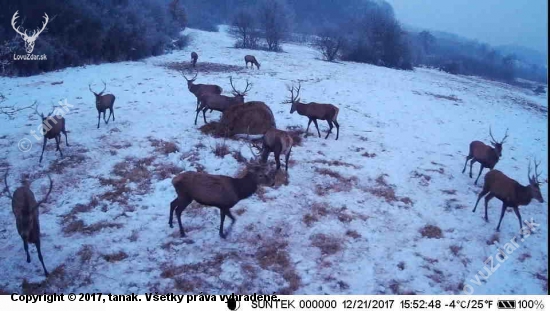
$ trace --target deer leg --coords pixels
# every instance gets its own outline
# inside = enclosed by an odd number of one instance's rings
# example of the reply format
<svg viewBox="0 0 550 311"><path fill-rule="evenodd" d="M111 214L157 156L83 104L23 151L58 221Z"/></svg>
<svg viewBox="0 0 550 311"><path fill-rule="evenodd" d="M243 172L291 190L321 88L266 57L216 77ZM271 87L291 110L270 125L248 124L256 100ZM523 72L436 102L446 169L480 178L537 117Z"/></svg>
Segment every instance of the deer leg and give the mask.
<svg viewBox="0 0 550 311"><path fill-rule="evenodd" d="M318 132L319 138L321 137L320 132L318 126L317 119L313 119L314 124Z"/></svg>
<svg viewBox="0 0 550 311"><path fill-rule="evenodd" d="M339 136L339 123L335 120L333 120L333 122L337 129L337 133L336 140L338 140Z"/></svg>
<svg viewBox="0 0 550 311"><path fill-rule="evenodd" d="M280 148L276 148L274 152L274 155L276 163L276 170L279 170L281 165L280 164L280 156L281 150Z"/></svg>
<svg viewBox="0 0 550 311"><path fill-rule="evenodd" d="M223 232L223 227L226 214L222 208L220 208L220 214L221 220L220 224L219 233L220 237L224 239L226 238L226 236Z"/></svg>
<svg viewBox="0 0 550 311"><path fill-rule="evenodd" d="M329 135L332 131L333 126L331 121L329 120L327 120L328 126L329 124L329 129L325 138L326 139L327 139Z"/></svg>
<svg viewBox="0 0 550 311"><path fill-rule="evenodd" d="M170 207L169 224L170 228L173 228L173 215L175 210L178 205L178 198L176 198L170 203Z"/></svg>
<svg viewBox="0 0 550 311"><path fill-rule="evenodd" d="M38 239L35 244L37 249L38 257L41 263L44 270L45 276L46 277L48 277L49 274L45 266L43 259L42 252L41 254L40 240Z"/></svg>
<svg viewBox="0 0 550 311"><path fill-rule="evenodd" d="M110 108L110 110L113 116L113 121L115 121L115 119L114 108Z"/></svg>
<svg viewBox="0 0 550 311"><path fill-rule="evenodd" d="M57 149L60 153L62 159L63 158L63 154L61 149L60 148L60 144L61 138L60 133L57 137L56 135L55 141L56 139Z"/></svg>
<svg viewBox="0 0 550 311"><path fill-rule="evenodd" d="M472 177L472 172L473 164L477 161L475 160L477 159L473 158L470 163L470 171L469 175L471 179L473 176Z"/></svg>
<svg viewBox="0 0 550 311"><path fill-rule="evenodd" d="M488 203L495 195L492 193L488 193L490 194L485 197L485 220L487 223L489 222L488 217Z"/></svg>
<svg viewBox="0 0 550 311"><path fill-rule="evenodd" d="M192 198L179 198L178 196L178 200L176 210L176 214L180 231L181 237L185 237L184 229L183 228L181 219L181 215L182 213L188 205L192 202Z"/></svg>
<svg viewBox="0 0 550 311"><path fill-rule="evenodd" d="M475 182L474 181L474 185L477 185L477 182L484 168L484 166L482 165L480 165L480 170Z"/></svg>
<svg viewBox="0 0 550 311"><path fill-rule="evenodd" d="M98 111L98 123L97 127L99 130L100 127L100 123L101 113L102 112Z"/></svg>
<svg viewBox="0 0 550 311"><path fill-rule="evenodd" d="M523 238L522 222L521 216L519 210L520 209L516 206L514 207L513 208L515 213L518 218L520 226L520 233Z"/></svg>
<svg viewBox="0 0 550 311"><path fill-rule="evenodd" d="M288 171L288 164L290 156L291 150L292 149L291 147L285 157L285 171L289 172Z"/></svg>
<svg viewBox="0 0 550 311"><path fill-rule="evenodd" d="M24 249L26 253L27 257L27 263L30 263L31 261L30 255L28 249L28 243L26 239L22 237L24 245Z"/></svg>
<svg viewBox="0 0 550 311"><path fill-rule="evenodd" d="M307 136L309 129L311 122L312 124L313 119L310 118L306 129L305 137L307 137Z"/></svg>
<svg viewBox="0 0 550 311"><path fill-rule="evenodd" d="M103 113L103 117L105 124L108 124L108 120L106 118L106 110L104 110Z"/></svg>
<svg viewBox="0 0 550 311"><path fill-rule="evenodd" d="M60 137L60 135L59 135L55 137L56 145L56 151L60 151L59 143Z"/></svg>
<svg viewBox="0 0 550 311"><path fill-rule="evenodd" d="M235 223L236 219L235 218L230 211L230 209L226 209L226 211L225 212L228 217L232 220L232 224Z"/></svg>
<svg viewBox="0 0 550 311"><path fill-rule="evenodd" d="M69 146L68 141L67 132L64 127L62 131L66 139L66 146Z"/></svg>
<svg viewBox="0 0 550 311"><path fill-rule="evenodd" d="M462 173L464 173L466 169L468 161L472 158L472 157L468 155L466 158L466 159Z"/></svg>
<svg viewBox="0 0 550 311"><path fill-rule="evenodd" d="M44 135L43 139L44 141L43 146L43 148L40 158L39 162L40 164L43 158L43 154L46 146L47 140L47 139Z"/></svg>
<svg viewBox="0 0 550 311"><path fill-rule="evenodd" d="M479 193L478 198L475 205L474 209L471 211L474 212L474 214L477 208L477 206L482 197L486 195L489 191L485 189L483 189L482 192Z"/></svg>
<svg viewBox="0 0 550 311"><path fill-rule="evenodd" d="M199 107L198 109L197 107L196 114L195 123L193 124L197 125L197 119L200 112L203 106L202 107L202 103Z"/></svg>
<svg viewBox="0 0 550 311"><path fill-rule="evenodd" d="M500 227L501 223L506 211L507 206L506 203L503 202L501 214L500 219L498 225L496 229L497 232L500 231Z"/></svg>

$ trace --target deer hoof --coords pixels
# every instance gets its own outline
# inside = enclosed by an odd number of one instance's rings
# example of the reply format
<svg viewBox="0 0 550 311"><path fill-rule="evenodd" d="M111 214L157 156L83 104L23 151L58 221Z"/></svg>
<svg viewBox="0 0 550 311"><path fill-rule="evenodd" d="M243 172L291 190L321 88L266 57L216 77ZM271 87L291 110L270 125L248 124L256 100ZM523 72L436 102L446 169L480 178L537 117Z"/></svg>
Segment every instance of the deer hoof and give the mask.
<svg viewBox="0 0 550 311"><path fill-rule="evenodd" d="M222 233L221 232L220 236L222 239L226 239L226 234Z"/></svg>
<svg viewBox="0 0 550 311"><path fill-rule="evenodd" d="M489 223L489 222L488 218L485 218L485 222L488 223Z"/></svg>
<svg viewBox="0 0 550 311"><path fill-rule="evenodd" d="M169 227L172 228L173 228L173 224L171 223L169 223Z"/></svg>

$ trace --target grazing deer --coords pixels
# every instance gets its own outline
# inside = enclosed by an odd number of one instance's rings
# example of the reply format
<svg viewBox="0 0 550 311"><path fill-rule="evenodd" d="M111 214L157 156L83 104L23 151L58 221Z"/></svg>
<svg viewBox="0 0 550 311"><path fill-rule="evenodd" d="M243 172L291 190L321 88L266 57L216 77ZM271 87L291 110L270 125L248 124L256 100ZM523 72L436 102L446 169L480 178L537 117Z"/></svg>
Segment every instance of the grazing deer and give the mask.
<svg viewBox="0 0 550 311"><path fill-rule="evenodd" d="M297 111L301 115L308 117L309 120L305 136L307 136L310 125L313 121L317 129L319 137L321 136L318 126L317 120L326 120L329 126L329 130L324 139L327 139L333 128L333 123L337 130L336 141L339 137L339 124L337 120L339 108L331 104L324 104L312 102L305 104L300 102L299 94L301 87L300 83L296 90L293 86L287 89L291 92L290 100L283 102L292 104L290 112L291 114ZM294 91L296 91L296 95L294 95Z"/></svg>
<svg viewBox="0 0 550 311"><path fill-rule="evenodd" d="M193 69L194 67L195 69L196 65L198 58L198 54L196 52L192 52L191 55L191 60Z"/></svg>
<svg viewBox="0 0 550 311"><path fill-rule="evenodd" d="M248 63L251 63L251 67L252 69L255 64L258 70L260 69L260 63L258 62L254 56L250 55L246 55L244 59L245 59L245 65L247 69L248 67Z"/></svg>
<svg viewBox="0 0 550 311"><path fill-rule="evenodd" d="M478 180L484 168L488 168L492 171L502 155L502 146L504 142L508 136L508 128L506 131L504 138L499 142L496 141L493 136L490 128L491 143L493 147L487 145L480 141L471 141L469 149L469 153L466 159L464 167L462 173L465 172L468 161L471 160L470 165L470 173L469 175L472 179L472 166L476 161L480 163L480 170L478 176L473 184L477 185Z"/></svg>
<svg viewBox="0 0 550 311"><path fill-rule="evenodd" d="M207 123L205 116L206 110L215 110L223 113L224 110L233 105L244 104L244 97L246 96L252 85L247 79L245 90L241 92L236 90L232 82L232 77L230 77L230 83L233 90L233 97L230 97L222 95L207 93L205 94L203 93L200 98L200 106L196 111L195 126L197 123L197 119L200 111L202 111L205 124Z"/></svg>
<svg viewBox="0 0 550 311"><path fill-rule="evenodd" d="M522 230L522 221L518 206L524 206L529 204L533 198L540 202L544 202L542 196L538 179L541 174L537 172L539 163L535 163L535 174L531 176L531 160L528 167L528 174L529 186L523 186L516 181L510 178L498 170L493 170L487 173L484 178L485 182L482 190L478 196L473 212L475 212L480 199L485 195L485 221L489 222L487 213L488 203L491 199L495 197L502 201L503 205L499 222L496 230L499 231L501 223L507 207L512 207L519 220L520 226L520 230Z"/></svg>
<svg viewBox="0 0 550 311"><path fill-rule="evenodd" d="M236 220L229 210L241 200L248 198L256 192L258 185L265 184L270 184L271 178L266 175L264 166L249 166L248 170L245 176L241 178L234 178L227 176L195 172L184 172L173 178L172 183L178 196L170 204L169 226L173 229L173 214L176 213L180 231L182 237L186 236L182 225L181 214L192 201L196 201L201 204L208 206L214 206L220 209L221 222L220 223L219 233L220 237L225 239L226 235L223 231L225 216L228 216L232 220L231 227Z"/></svg>
<svg viewBox="0 0 550 311"><path fill-rule="evenodd" d="M7 180L8 175L8 171L7 171L4 178L5 184L5 191L12 202L12 210L15 217L17 230L23 241L24 249L27 256L27 262L30 264L31 260L28 248L28 243L35 244L39 259L41 263L46 277L49 275L44 263L41 251L40 236L39 213L39 206L45 202L46 202L52 190L53 182L50 176L48 176L50 182L49 189L46 195L41 201L37 202L36 201L34 194L30 188L31 182L24 180L21 186L14 191L13 196L10 192Z"/></svg>
<svg viewBox="0 0 550 311"><path fill-rule="evenodd" d="M96 108L98 112L98 123L97 128L100 129L100 121L101 113L103 113L103 118L106 125L111 118L111 114L113 117L113 121L115 121L114 108L115 96L111 94L107 94L103 95L103 94L106 89L106 83L102 81L104 85L104 89L100 92L96 93L91 89L91 85L89 83L89 90L94 94L96 101ZM108 119L105 118L107 108L110 112Z"/></svg>
<svg viewBox="0 0 550 311"><path fill-rule="evenodd" d="M285 155L285 171L288 171L288 164L293 144L293 140L291 136L288 132L274 128L271 128L265 133L261 139L262 141L262 147L260 148L252 142L251 146L261 151L261 155L260 162L266 164L270 153L273 152L275 157L276 165L276 170L280 170L280 155L283 154ZM260 156L260 154L255 153L251 150L256 157Z"/></svg>
<svg viewBox="0 0 550 311"><path fill-rule="evenodd" d="M44 138L43 141L43 149L39 161L41 163L45 149L46 145L48 139L55 139L57 146L56 151L60 152L61 157L64 157L60 148L61 137L61 133L65 134L66 141L66 145L69 146L68 141L67 132L65 126L66 126L64 117L57 115L52 116L52 114L55 110L55 108L46 116L42 113L38 113L37 108L36 102L34 109L36 114L39 115L42 121L42 133Z"/></svg>
<svg viewBox="0 0 550 311"><path fill-rule="evenodd" d="M221 94L223 90L220 86L216 85L202 84L196 84L192 83L196 80L198 73L196 73L194 77L190 79L187 78L183 72L181 72L181 73L186 81L187 81L188 89L192 94L194 94L197 100L197 108L195 109L198 109L200 105L200 97L204 94L215 94L219 95Z"/></svg>

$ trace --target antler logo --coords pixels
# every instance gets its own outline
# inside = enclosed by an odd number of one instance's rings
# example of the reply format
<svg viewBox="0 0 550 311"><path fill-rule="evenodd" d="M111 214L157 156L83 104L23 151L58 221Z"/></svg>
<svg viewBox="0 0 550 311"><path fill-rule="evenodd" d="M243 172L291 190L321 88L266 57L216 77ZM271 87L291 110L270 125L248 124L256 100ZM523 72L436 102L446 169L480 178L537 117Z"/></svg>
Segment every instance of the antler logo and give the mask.
<svg viewBox="0 0 550 311"><path fill-rule="evenodd" d="M32 53L35 45L35 42L38 37L44 30L49 20L48 14L44 13L44 16L45 22L43 22L42 28L38 30L38 29L33 31L31 35L28 35L26 30L23 32L20 30L21 26L16 26L16 20L20 17L18 16L18 12L17 10L13 16L11 23L13 28L22 38L25 42L25 47L26 51L28 54Z"/></svg>

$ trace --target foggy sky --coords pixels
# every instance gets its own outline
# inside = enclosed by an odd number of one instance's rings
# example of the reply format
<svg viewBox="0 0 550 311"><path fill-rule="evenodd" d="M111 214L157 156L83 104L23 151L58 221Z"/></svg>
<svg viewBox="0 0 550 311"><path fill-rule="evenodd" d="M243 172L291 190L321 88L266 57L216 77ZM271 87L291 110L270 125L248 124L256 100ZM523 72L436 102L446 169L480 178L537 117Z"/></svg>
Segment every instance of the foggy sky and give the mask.
<svg viewBox="0 0 550 311"><path fill-rule="evenodd" d="M393 6L397 18L403 23L411 26L454 33L470 39L474 39L494 45L502 45L513 44L523 46L547 53L548 35L547 30L548 20L547 15L548 5L547 0L385 0Z"/></svg>

